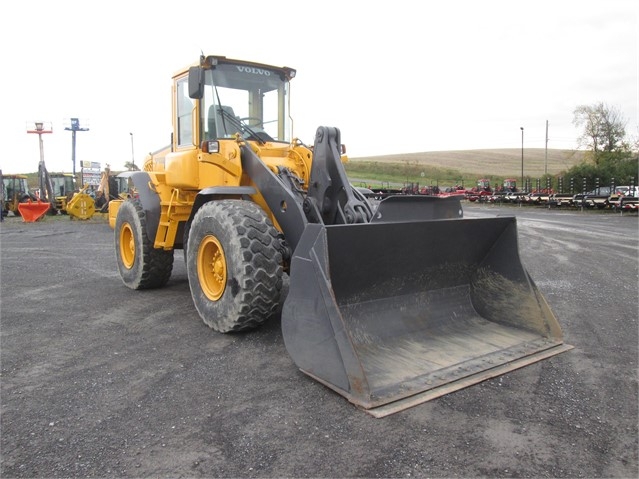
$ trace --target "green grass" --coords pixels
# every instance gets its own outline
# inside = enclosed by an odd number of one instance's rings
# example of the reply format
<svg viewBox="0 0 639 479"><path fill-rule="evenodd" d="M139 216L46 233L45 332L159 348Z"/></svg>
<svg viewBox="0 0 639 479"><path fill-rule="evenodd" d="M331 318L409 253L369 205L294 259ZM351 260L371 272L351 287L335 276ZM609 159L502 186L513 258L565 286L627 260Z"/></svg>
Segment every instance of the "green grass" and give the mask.
<svg viewBox="0 0 639 479"><path fill-rule="evenodd" d="M360 184L375 187L401 186L411 183L417 183L421 186L435 185L450 186L455 184L474 185L477 178L472 175L464 175L460 171L448 168L440 168L428 165L408 164L368 161L349 161L345 166L348 177L356 185Z"/></svg>
<svg viewBox="0 0 639 479"><path fill-rule="evenodd" d="M356 158L350 158L345 166L348 176L354 184L364 183L374 187L388 183L395 186L410 183L418 183L422 186L435 185L442 187L462 184L466 187L474 186L478 178L488 178L493 185L500 184L506 178L513 178L521 180L521 149L464 150L414 153ZM524 149L524 176L533 180L543 177L545 172L552 176L557 176L583 161L584 151L548 149Z"/></svg>
<svg viewBox="0 0 639 479"><path fill-rule="evenodd" d="M498 185L506 178L515 178L521 182L522 150L517 148L502 149L460 150L409 153L355 158L350 158L345 167L350 180L356 185L378 187L389 186L400 187L408 183L418 184L422 186L436 185L442 187L452 186L458 184L468 188L475 186L477 179L486 178L490 180L492 185ZM585 151L535 148L524 148L524 176L531 179L534 185L536 179L543 177L546 170L550 176L557 176L583 161ZM38 180L37 173L27 173L30 188L37 188Z"/></svg>

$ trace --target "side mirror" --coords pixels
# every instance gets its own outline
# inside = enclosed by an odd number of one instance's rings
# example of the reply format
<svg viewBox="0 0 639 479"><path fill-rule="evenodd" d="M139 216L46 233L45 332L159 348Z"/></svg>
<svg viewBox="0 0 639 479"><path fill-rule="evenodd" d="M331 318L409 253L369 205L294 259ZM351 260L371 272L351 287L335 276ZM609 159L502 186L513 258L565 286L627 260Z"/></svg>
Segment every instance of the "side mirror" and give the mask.
<svg viewBox="0 0 639 479"><path fill-rule="evenodd" d="M191 67L189 70L189 77L188 81L189 97L193 99L203 99L204 74L204 70L199 67Z"/></svg>

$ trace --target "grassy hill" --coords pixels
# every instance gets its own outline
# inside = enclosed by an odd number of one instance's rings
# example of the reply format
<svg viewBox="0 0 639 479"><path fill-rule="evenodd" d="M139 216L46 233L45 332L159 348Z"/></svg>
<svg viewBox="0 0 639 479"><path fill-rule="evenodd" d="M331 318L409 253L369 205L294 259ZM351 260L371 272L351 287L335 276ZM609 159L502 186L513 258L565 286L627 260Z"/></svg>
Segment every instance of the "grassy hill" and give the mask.
<svg viewBox="0 0 639 479"><path fill-rule="evenodd" d="M350 158L346 168L348 176L354 184L364 183L368 184L389 183L396 185L413 182L422 185L436 184L450 186L455 184L474 185L478 178L489 178L493 184L499 184L503 178L521 179L521 149L493 149L459 150L411 153L377 156ZM555 176L582 162L586 152L577 150L548 149L546 163L546 149L525 148L524 153L524 176L533 180L543 177L547 165L548 174ZM38 176L36 172L27 174L30 188L36 188L38 184Z"/></svg>
<svg viewBox="0 0 639 479"><path fill-rule="evenodd" d="M349 162L355 163L362 162L395 163L410 166L425 166L451 170L456 170L464 176L472 176L476 177L493 176L521 178L522 149L513 148L511 149L495 149L461 150L427 152L353 158L349 158ZM548 149L546 163L546 150L542 148L524 148L524 176L534 178L544 176L546 165L548 174L557 175L582 162L584 158L584 151L572 150Z"/></svg>

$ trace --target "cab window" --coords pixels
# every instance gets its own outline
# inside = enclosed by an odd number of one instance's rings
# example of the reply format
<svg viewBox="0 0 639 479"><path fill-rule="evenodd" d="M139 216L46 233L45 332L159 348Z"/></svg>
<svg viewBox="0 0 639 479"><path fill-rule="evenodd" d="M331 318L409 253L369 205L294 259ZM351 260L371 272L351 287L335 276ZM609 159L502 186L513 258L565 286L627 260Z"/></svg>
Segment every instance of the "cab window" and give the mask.
<svg viewBox="0 0 639 479"><path fill-rule="evenodd" d="M188 95L188 77L177 81L177 103L176 107L177 117L178 146L193 146L193 127L192 114L194 106L193 102Z"/></svg>

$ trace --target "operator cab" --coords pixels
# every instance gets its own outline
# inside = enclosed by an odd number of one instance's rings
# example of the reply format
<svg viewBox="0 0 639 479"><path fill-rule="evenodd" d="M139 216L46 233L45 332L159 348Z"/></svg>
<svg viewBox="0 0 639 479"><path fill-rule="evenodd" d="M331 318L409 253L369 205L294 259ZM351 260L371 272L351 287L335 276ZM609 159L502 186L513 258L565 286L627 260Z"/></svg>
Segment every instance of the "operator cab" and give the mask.
<svg viewBox="0 0 639 479"><path fill-rule="evenodd" d="M234 137L239 134L243 139L260 142L290 142L292 137L289 113L289 82L295 75L295 70L285 67L278 67L228 59L224 57L210 56L201 58L200 66L190 68L188 76L188 91L186 77L182 83L178 82L178 133L181 137L184 130L184 141L194 141L188 137L188 130L191 126L191 115L194 109L198 112L200 129L198 136L201 143L208 141ZM185 121L180 121L182 113Z"/></svg>

